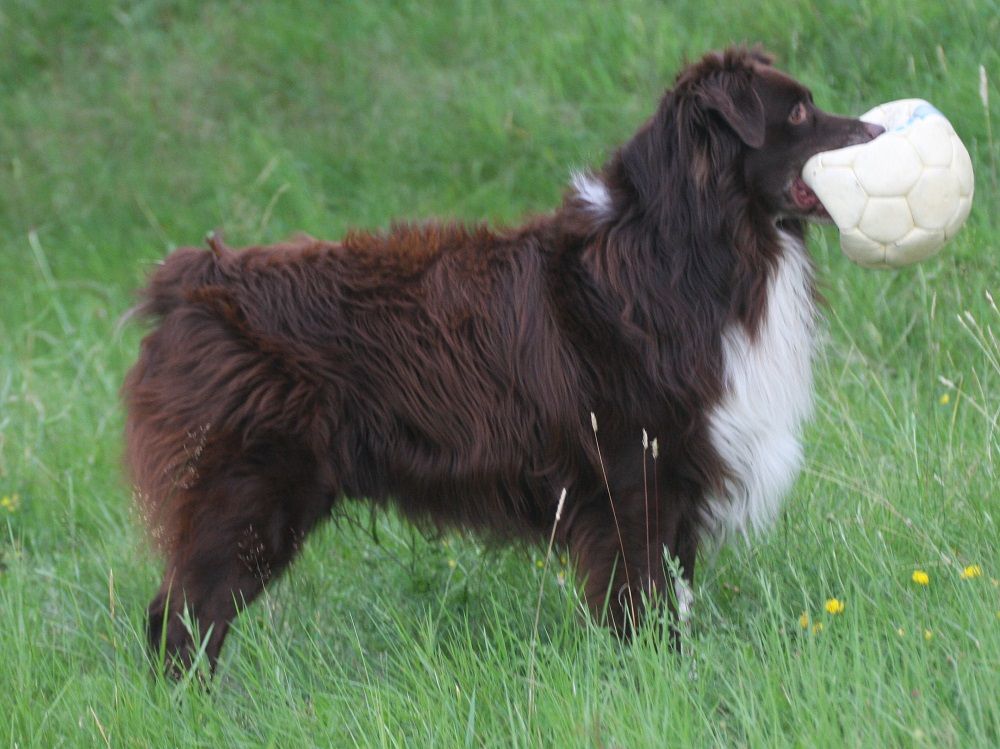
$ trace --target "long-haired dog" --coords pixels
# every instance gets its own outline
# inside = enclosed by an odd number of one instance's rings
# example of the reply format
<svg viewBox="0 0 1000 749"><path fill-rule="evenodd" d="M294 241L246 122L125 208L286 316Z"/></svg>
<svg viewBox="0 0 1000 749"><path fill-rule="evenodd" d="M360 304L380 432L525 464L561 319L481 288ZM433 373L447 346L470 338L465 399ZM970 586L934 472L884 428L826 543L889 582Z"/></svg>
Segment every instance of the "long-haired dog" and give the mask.
<svg viewBox="0 0 1000 749"><path fill-rule="evenodd" d="M817 152L868 141L880 128L821 112L807 89L772 67L769 56L740 47L707 55L681 72L653 115L597 172L576 174L560 208L519 227L495 230L436 224L398 226L384 233L352 233L337 243L306 239L232 252L215 241L211 250L178 249L154 271L137 310L155 322L125 383L127 462L141 507L167 558L163 582L149 608L149 638L185 665L197 649L181 615L185 605L207 639L207 656L214 665L233 617L290 563L308 533L347 496L392 505L417 522L484 532L495 539L543 539L550 531L571 554L593 613L624 633L642 604L678 584L663 565L666 553L690 583L700 540L763 526L772 520L801 463L800 429L810 411L815 305L812 267L803 243L806 219L825 217L824 209L798 176L806 159ZM644 430L659 446L656 458L642 444ZM569 492L557 524L556 505L564 486Z"/></svg>

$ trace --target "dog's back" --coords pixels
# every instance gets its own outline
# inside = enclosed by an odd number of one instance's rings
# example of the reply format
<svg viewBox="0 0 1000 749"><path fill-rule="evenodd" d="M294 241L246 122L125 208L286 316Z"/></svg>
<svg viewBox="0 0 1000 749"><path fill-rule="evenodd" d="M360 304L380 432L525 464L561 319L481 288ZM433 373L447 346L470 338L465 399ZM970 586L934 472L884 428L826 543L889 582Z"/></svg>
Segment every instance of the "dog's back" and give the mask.
<svg viewBox="0 0 1000 749"><path fill-rule="evenodd" d="M140 298L138 312L157 321L123 387L127 409L127 459L139 497L168 552L185 537L185 524L204 477L232 471L246 454L301 451L316 460L322 491L331 498L343 494L379 499L405 494L404 510L413 517L480 527L498 524L482 512L483 504L466 501L471 492L488 493L508 530L515 534L541 521L531 503L520 501L524 476L558 472L545 463L553 448L544 438L578 422L576 370L549 307L542 256L534 244L478 230L402 226L385 235L355 234L336 244L310 240L217 253L189 248L177 249L157 268Z"/></svg>

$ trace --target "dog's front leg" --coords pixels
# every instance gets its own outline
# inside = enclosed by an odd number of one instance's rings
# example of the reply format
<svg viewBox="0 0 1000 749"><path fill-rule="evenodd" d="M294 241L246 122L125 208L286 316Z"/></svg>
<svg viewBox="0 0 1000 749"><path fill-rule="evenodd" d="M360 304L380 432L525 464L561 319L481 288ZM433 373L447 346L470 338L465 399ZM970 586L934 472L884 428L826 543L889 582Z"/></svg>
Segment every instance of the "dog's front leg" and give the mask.
<svg viewBox="0 0 1000 749"><path fill-rule="evenodd" d="M596 619L606 624L621 637L630 638L646 617L648 608L658 606L675 598L668 593L671 577L665 563L665 553L682 556L682 566L688 578L693 572L693 554L689 545L677 545L677 527L662 523L657 527L653 514L644 512L644 496L641 489L632 492L618 491L613 505L606 499L594 501L587 510L576 514L568 534L571 555L584 584L584 592L588 605ZM674 617L679 612L670 603ZM629 511L637 507L641 512Z"/></svg>

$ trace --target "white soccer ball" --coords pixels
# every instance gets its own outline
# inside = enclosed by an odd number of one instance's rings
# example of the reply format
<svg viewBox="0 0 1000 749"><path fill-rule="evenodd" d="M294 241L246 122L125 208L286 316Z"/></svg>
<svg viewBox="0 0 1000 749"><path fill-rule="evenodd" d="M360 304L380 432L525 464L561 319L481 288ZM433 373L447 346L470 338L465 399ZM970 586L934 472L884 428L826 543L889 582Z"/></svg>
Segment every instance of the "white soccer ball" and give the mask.
<svg viewBox="0 0 1000 749"><path fill-rule="evenodd" d="M895 268L918 262L936 254L960 229L970 212L974 189L973 168L968 152L948 120L929 103L917 98L884 103L861 116L860 120L882 125L887 131L868 143L816 154L805 164L802 176L840 230L842 250L852 261L869 268Z"/></svg>

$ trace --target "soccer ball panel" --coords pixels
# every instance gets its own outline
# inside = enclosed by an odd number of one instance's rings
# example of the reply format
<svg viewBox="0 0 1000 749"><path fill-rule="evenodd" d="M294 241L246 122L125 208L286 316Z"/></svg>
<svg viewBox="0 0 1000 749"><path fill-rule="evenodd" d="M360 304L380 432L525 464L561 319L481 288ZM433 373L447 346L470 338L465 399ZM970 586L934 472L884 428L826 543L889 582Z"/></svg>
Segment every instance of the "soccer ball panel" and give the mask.
<svg viewBox="0 0 1000 749"><path fill-rule="evenodd" d="M954 236L964 223L970 213L972 204L972 196L964 196L959 199L955 212L949 219L944 228L944 234L946 239L950 239Z"/></svg>
<svg viewBox="0 0 1000 749"><path fill-rule="evenodd" d="M952 147L953 131L947 122L939 118L918 121L911 129L909 135L909 141L917 152L923 164L929 167L947 167L953 162L953 151Z"/></svg>
<svg viewBox="0 0 1000 749"><path fill-rule="evenodd" d="M924 164L905 136L895 133L887 133L878 139L879 147L860 150L854 159L854 169L859 182L869 196L882 196L889 197L903 195L912 187L920 176Z"/></svg>
<svg viewBox="0 0 1000 749"><path fill-rule="evenodd" d="M815 178L804 178L818 196L821 192L827 199L820 198L833 220L841 229L855 227L859 222L868 200L867 194L859 182L853 169L849 167L822 168ZM805 168L809 170L809 163Z"/></svg>
<svg viewBox="0 0 1000 749"><path fill-rule="evenodd" d="M914 224L906 198L900 197L874 197L869 199L857 228L867 237L874 241L887 244L901 239L913 228Z"/></svg>
<svg viewBox="0 0 1000 749"><path fill-rule="evenodd" d="M878 105L858 118L864 121L881 125L888 130L894 130L901 129L909 123L914 112L924 107L932 107L925 100L913 98L892 101Z"/></svg>
<svg viewBox="0 0 1000 749"><path fill-rule="evenodd" d="M889 268L885 261L885 245L869 238L858 229L854 228L843 231L841 235L841 246L845 255L859 265L870 268Z"/></svg>
<svg viewBox="0 0 1000 749"><path fill-rule="evenodd" d="M943 229L953 215L960 196L960 186L957 178L950 169L938 168L926 168L907 198L915 224L926 229Z"/></svg>
<svg viewBox="0 0 1000 749"><path fill-rule="evenodd" d="M940 250L944 243L945 238L943 230L929 230L916 227L900 240L887 246L885 258L887 265L894 267L899 267L922 261L935 254Z"/></svg>
<svg viewBox="0 0 1000 749"><path fill-rule="evenodd" d="M956 176L959 182L961 195L971 198L974 190L974 174L971 159L966 149L956 135L952 141L953 149L952 170Z"/></svg>

